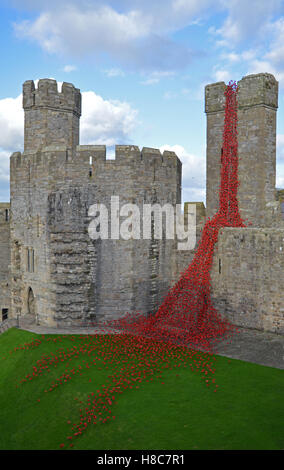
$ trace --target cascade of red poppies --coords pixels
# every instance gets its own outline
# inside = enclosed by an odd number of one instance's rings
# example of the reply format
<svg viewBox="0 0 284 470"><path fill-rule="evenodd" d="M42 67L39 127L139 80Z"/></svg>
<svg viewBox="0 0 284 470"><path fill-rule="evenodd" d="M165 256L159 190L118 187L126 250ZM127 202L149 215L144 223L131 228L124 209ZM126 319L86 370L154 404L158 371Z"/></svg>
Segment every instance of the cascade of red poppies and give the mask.
<svg viewBox="0 0 284 470"><path fill-rule="evenodd" d="M224 93L226 98L223 137L223 143L221 159L221 182L219 190L219 211L211 218L206 220L193 260L177 282L169 291L155 314L147 318L139 313L131 313L117 320L108 321L107 325L132 334L182 345L189 345L210 351L217 340L229 335L236 329L228 320L221 317L213 306L210 293L211 289L210 271L212 264L215 244L218 240L219 230L223 227L238 227L245 226L239 212L237 195L238 185L238 151L237 128L237 96L238 88L235 82L230 82L226 87Z"/></svg>
<svg viewBox="0 0 284 470"><path fill-rule="evenodd" d="M163 380L162 372L173 368L190 367L192 371L200 371L207 386L214 385L216 393L218 386L213 378L215 371L213 362L214 358L211 353L216 341L230 335L236 328L219 315L213 306L210 294L211 288L210 272L219 231L223 227L239 227L245 225L239 214L237 195L238 184L237 101L237 87L235 82L230 82L225 91L226 100L221 163L221 181L219 193L219 210L212 218L206 221L193 260L167 295L155 314L147 318L141 314L130 314L120 319L109 321L104 325L120 329L122 334L114 335L72 336L71 340L75 344L66 350L59 348L56 352L42 355L32 368L31 373L23 377L17 387L50 371L51 366L64 365L65 369L53 382L46 386L43 395L63 386L77 375L87 374L91 367L105 368L110 369L109 381L98 390L94 389L88 396L85 403L77 397L73 399L81 403L79 423L68 422L72 427L68 438L69 446L73 447L73 440L83 434L90 424L106 423L116 418L112 409L117 397L125 390L134 388L139 389L140 383L151 381L155 378ZM67 337L48 338L44 336L22 346L15 348L15 352L20 349L39 348L45 341L58 342ZM84 358L78 366L75 361ZM66 443L61 443L60 447L65 447ZM36 403L40 403L41 399L37 398ZM200 348L203 352L195 351ZM187 346L194 346L190 350Z"/></svg>

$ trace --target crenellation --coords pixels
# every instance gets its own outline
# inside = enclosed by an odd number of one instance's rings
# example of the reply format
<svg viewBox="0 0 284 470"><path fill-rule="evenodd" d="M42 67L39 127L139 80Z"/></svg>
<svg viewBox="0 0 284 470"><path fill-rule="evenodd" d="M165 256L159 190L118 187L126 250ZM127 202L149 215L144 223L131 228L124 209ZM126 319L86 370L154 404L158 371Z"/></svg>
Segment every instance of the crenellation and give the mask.
<svg viewBox="0 0 284 470"><path fill-rule="evenodd" d="M238 83L239 90L238 95L238 103L239 109L241 109L253 106L266 106L274 109L278 107L278 82L272 74L268 73L262 73L256 74L248 75L242 78Z"/></svg>
<svg viewBox="0 0 284 470"><path fill-rule="evenodd" d="M57 110L68 111L73 113L80 117L81 113L81 97L80 90L76 88L71 83L63 82L61 92L58 91L57 81L52 79L40 79L38 82L38 86L36 89L33 81L31 80L26 81L23 85L23 108L26 110L33 108L53 108Z"/></svg>
<svg viewBox="0 0 284 470"><path fill-rule="evenodd" d="M74 151L79 142L79 120L81 113L81 97L80 90L76 88L71 84L63 82L62 91L58 93L57 82L52 79L41 79L38 83L38 87L35 89L33 81L26 81L23 86L23 106L25 111L24 140L24 147L25 151L37 151L51 145L66 145L68 149Z"/></svg>
<svg viewBox="0 0 284 470"><path fill-rule="evenodd" d="M205 113L215 113L222 112L224 111L225 103L225 98L224 93L226 86L225 82L221 81L223 82L217 82L213 84L206 85L205 88Z"/></svg>
<svg viewBox="0 0 284 470"><path fill-rule="evenodd" d="M168 168L179 167L181 167L181 162L175 152L166 150L165 149L162 155L162 165Z"/></svg>
<svg viewBox="0 0 284 470"><path fill-rule="evenodd" d="M100 162L105 162L106 160L106 146L104 145L78 145L76 148L76 159L82 159L88 163L89 165ZM92 161L90 161L90 157L92 157Z"/></svg>
<svg viewBox="0 0 284 470"><path fill-rule="evenodd" d="M162 158L161 150L153 148L143 147L141 153L141 161L142 161L147 165L151 164L150 165L154 164L157 166L155 167L162 166L163 161Z"/></svg>
<svg viewBox="0 0 284 470"><path fill-rule="evenodd" d="M35 85L33 80L28 80L24 82L23 87L23 108L26 109L34 106L35 102Z"/></svg>

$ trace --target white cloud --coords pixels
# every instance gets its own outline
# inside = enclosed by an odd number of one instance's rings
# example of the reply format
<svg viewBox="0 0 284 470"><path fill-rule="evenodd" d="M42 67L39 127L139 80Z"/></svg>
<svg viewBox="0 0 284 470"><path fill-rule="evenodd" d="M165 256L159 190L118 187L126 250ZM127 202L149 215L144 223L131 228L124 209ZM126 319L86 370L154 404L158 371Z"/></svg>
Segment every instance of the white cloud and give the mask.
<svg viewBox="0 0 284 470"><path fill-rule="evenodd" d="M168 91L164 92L163 97L164 99L168 100L180 98L185 99L191 101L198 100L203 100L204 98L204 85L202 84L200 85L199 85L197 89L183 88L178 91L179 92Z"/></svg>
<svg viewBox="0 0 284 470"><path fill-rule="evenodd" d="M205 156L200 156L189 153L183 146L179 145L164 145L160 147L160 151L163 153L164 150L174 151L181 161L182 163L182 184L183 194L186 198L184 202L188 201L192 201L196 202L201 201L205 202L206 173L206 160Z"/></svg>
<svg viewBox="0 0 284 470"><path fill-rule="evenodd" d="M121 70L117 68L111 68L113 69L104 70L105 75L107 75L109 77L114 77L121 76L121 77L125 76L125 73Z"/></svg>
<svg viewBox="0 0 284 470"><path fill-rule="evenodd" d="M279 164L276 171L276 188L280 189L284 189L284 166L283 164Z"/></svg>
<svg viewBox="0 0 284 470"><path fill-rule="evenodd" d="M3 182L9 182L9 158L11 154L10 152L6 151L0 149L0 179L1 187Z"/></svg>
<svg viewBox="0 0 284 470"><path fill-rule="evenodd" d="M264 54L264 60L269 64L270 70L273 74L273 70L277 79L283 81L284 79L284 16L276 21L269 24L269 36L271 39L269 46L269 51ZM282 85L279 86L283 86L283 82Z"/></svg>
<svg viewBox="0 0 284 470"><path fill-rule="evenodd" d="M77 67L73 65L66 65L65 67L64 65L63 71L67 73L69 73L73 71L77 70Z"/></svg>
<svg viewBox="0 0 284 470"><path fill-rule="evenodd" d="M24 112L22 108L22 95L20 95L16 98L5 98L0 101L0 127L1 131L0 136L0 148L11 151L17 150L18 148L22 148L23 144L24 128Z"/></svg>
<svg viewBox="0 0 284 470"><path fill-rule="evenodd" d="M211 27L209 32L221 37L221 38L217 45L232 47L242 42L250 39L255 40L265 40L269 27L269 23L275 14L283 8L283 4L282 0L255 0L232 0L229 2L226 0L220 0L220 6L224 6L222 7L229 12L221 28L217 29Z"/></svg>
<svg viewBox="0 0 284 470"><path fill-rule="evenodd" d="M276 149L277 159L279 161L283 161L284 163L284 134L277 134L276 139L276 145L277 145Z"/></svg>
<svg viewBox="0 0 284 470"><path fill-rule="evenodd" d="M160 79L158 78L153 78L155 77L144 80L146 81L141 81L140 84L144 85L148 86L146 85L151 85L156 84L160 82Z"/></svg>
<svg viewBox="0 0 284 470"><path fill-rule="evenodd" d="M248 70L247 74L252 74L261 73L265 72L273 74L275 77L279 82L279 85L282 89L284 86L284 67L282 71L278 71L268 60L255 59L255 60L248 64Z"/></svg>
<svg viewBox="0 0 284 470"><path fill-rule="evenodd" d="M212 0L190 0L192 1L184 0L176 0L172 2L173 12L179 14L183 16L187 15L192 18L193 18L197 15L199 15L205 10L212 6L213 3ZM194 20L194 24L200 23L200 19L199 19L195 21Z"/></svg>
<svg viewBox="0 0 284 470"><path fill-rule="evenodd" d="M223 59L228 60L230 62L234 62L232 63L239 62L241 58L240 55L233 52L229 53L224 53L220 55L220 58Z"/></svg>
<svg viewBox="0 0 284 470"><path fill-rule="evenodd" d="M82 92L82 106L81 131L81 144L100 144L110 146L116 144L122 144L129 140L131 133L138 123L137 118L138 111L132 108L129 103L116 100L106 100L92 91Z"/></svg>
<svg viewBox="0 0 284 470"><path fill-rule="evenodd" d="M70 5L63 9L56 11L51 10L42 13L33 21L26 20L21 23L14 25L16 33L21 36L37 40L42 47L47 51L51 53L62 51L70 51L71 47L74 53L81 53L94 48L98 48L105 49L121 47L126 43L135 39L142 38L149 33L152 21L138 11L132 11L128 13L118 13L113 9L106 5L99 8L87 9L79 9L78 7Z"/></svg>
<svg viewBox="0 0 284 470"><path fill-rule="evenodd" d="M95 5L84 2L60 3L60 7L54 8L54 5L46 6L44 11L41 11L35 19L22 21L14 24L14 29L17 36L35 41L48 53L80 58L86 55L94 55L99 61L102 54L108 54L113 59L131 68L150 69L156 68L163 69L169 68L174 69L184 67L190 63L194 54L187 45L174 42L168 34L196 22L195 13L203 11L207 4L213 4L213 0L195 1L190 9L184 4L174 9L175 3L169 0L165 0L162 9L159 1L147 2L128 1L112 2L114 6L97 1ZM127 11L123 11L123 6L128 7Z"/></svg>
<svg viewBox="0 0 284 470"><path fill-rule="evenodd" d="M252 50L243 51L240 56L240 59L246 61L250 61L255 59L257 54L257 53L256 49Z"/></svg>
<svg viewBox="0 0 284 470"><path fill-rule="evenodd" d="M176 72L172 71L153 71L150 75L146 80L140 82L140 84L145 85L150 85L159 83L162 78L168 77L172 77L176 75Z"/></svg>
<svg viewBox="0 0 284 470"><path fill-rule="evenodd" d="M215 70L213 73L214 77L217 82L219 81L223 81L226 82L230 80L231 74L228 70Z"/></svg>
<svg viewBox="0 0 284 470"><path fill-rule="evenodd" d="M223 53L220 55L220 59L227 61L231 63L238 63L242 61L250 61L256 58L257 54L256 48L252 50L246 50L242 52L237 53L235 52L227 52Z"/></svg>
<svg viewBox="0 0 284 470"><path fill-rule="evenodd" d="M169 66L172 70L188 65L195 54L186 46L171 40L169 35L184 28L199 24L202 18L209 20L211 16L221 12L225 17L223 24L218 30L213 25L207 30L217 38L217 45L232 48L244 41L252 40L254 49L257 41L264 41L273 36L273 27L282 32L283 21L273 22L275 14L283 11L283 0L230 0L163 0L163 5L161 9L161 0L107 0L98 0L94 3L86 0L62 0L59 4L53 0L38 2L31 0L14 0L17 5L30 7L40 12L35 19L19 22L14 25L17 35L34 40L45 50L52 53L81 57L82 55L107 53L113 58L130 67L159 68L164 69ZM282 56L281 47L284 41L279 38L278 53L273 47L269 60L279 62ZM229 61L238 62L238 54L232 52ZM152 80L145 84L156 83ZM243 60L250 60L248 56Z"/></svg>

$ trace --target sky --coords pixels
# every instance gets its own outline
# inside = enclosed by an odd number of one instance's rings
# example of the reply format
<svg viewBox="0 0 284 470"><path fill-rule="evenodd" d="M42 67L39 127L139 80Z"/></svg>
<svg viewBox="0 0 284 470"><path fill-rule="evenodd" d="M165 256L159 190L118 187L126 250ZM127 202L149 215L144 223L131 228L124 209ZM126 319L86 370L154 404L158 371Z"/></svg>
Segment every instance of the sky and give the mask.
<svg viewBox="0 0 284 470"><path fill-rule="evenodd" d="M183 164L182 201L206 201L206 116L204 112L204 88L206 84L223 81L227 84L232 80L238 81L245 75L264 72L272 73L279 82L279 103L277 121L276 188L284 188L284 0L171 0L88 0L0 0L0 44L1 62L0 85L0 202L10 201L9 184L9 156L15 151L23 151L24 117L22 106L22 85L24 81L45 78L57 79L59 90L63 81L72 83L82 92L82 116L80 122L80 144L107 145L107 158L114 158L114 145L138 145L140 149L148 147L175 151Z"/></svg>

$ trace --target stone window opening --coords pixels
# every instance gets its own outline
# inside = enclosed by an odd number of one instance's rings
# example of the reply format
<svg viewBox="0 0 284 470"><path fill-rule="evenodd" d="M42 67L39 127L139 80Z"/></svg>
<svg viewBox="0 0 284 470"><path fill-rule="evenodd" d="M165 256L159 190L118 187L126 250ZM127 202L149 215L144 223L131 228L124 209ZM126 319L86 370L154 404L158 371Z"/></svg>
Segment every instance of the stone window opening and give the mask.
<svg viewBox="0 0 284 470"><path fill-rule="evenodd" d="M89 158L89 177L91 178L93 174L93 167L92 169L93 162L93 158L91 155Z"/></svg>
<svg viewBox="0 0 284 470"><path fill-rule="evenodd" d="M35 299L33 291L31 287L30 286L28 290L27 303L27 313L31 315L35 315Z"/></svg>
<svg viewBox="0 0 284 470"><path fill-rule="evenodd" d="M9 213L9 209L5 209L5 221L8 222L9 222L9 218L10 214Z"/></svg>
<svg viewBox="0 0 284 470"><path fill-rule="evenodd" d="M219 274L221 274L221 260L219 257Z"/></svg>
<svg viewBox="0 0 284 470"><path fill-rule="evenodd" d="M8 319L8 308L3 308L2 311L2 321L4 321Z"/></svg>
<svg viewBox="0 0 284 470"><path fill-rule="evenodd" d="M27 248L27 271L31 273L34 272L34 249L32 248Z"/></svg>

